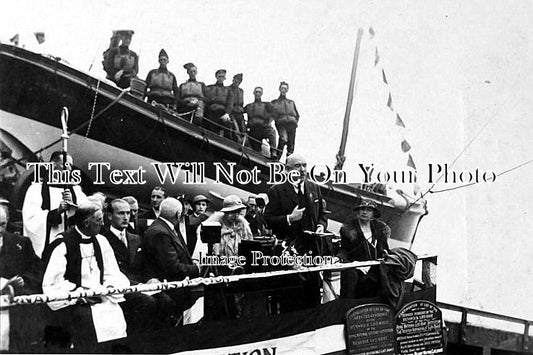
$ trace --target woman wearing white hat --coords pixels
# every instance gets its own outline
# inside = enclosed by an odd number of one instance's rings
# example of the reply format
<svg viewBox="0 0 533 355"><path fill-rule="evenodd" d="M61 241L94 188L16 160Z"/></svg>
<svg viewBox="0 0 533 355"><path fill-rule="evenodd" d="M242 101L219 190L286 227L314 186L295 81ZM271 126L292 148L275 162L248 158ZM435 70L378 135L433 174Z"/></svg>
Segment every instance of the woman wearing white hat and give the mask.
<svg viewBox="0 0 533 355"><path fill-rule="evenodd" d="M230 195L223 199L223 208L218 212L216 212L206 220L206 223L213 222L218 222L222 225L221 236L221 242L214 244L213 249L214 254L218 256L238 256L238 246L242 240L250 240L254 238L248 223L241 213L246 207L238 196L234 195Z"/></svg>

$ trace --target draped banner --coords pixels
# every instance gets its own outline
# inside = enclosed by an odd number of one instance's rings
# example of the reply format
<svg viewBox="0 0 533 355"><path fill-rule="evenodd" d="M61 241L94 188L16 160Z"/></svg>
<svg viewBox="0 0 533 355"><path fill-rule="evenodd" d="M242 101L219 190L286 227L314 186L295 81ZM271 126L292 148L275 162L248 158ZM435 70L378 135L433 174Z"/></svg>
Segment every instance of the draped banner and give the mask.
<svg viewBox="0 0 533 355"><path fill-rule="evenodd" d="M209 322L160 331L138 337L129 340L129 346L136 353L155 353L199 355L208 354L274 354L278 355L289 354L344 354L346 349L345 332L345 313L354 306L360 305L362 301L343 299L324 304L314 309L305 310L272 316L265 318L255 318L229 321Z"/></svg>

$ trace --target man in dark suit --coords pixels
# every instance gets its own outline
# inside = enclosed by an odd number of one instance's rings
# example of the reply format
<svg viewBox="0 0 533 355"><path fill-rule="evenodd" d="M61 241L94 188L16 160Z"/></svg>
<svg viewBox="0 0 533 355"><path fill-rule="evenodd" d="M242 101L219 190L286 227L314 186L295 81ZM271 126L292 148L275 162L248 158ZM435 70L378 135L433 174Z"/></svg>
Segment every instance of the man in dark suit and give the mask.
<svg viewBox="0 0 533 355"><path fill-rule="evenodd" d="M165 198L160 205L160 215L150 226L146 231L143 244L143 250L145 258L147 276L153 278L158 278L159 280L180 281L187 277L194 278L199 277L200 273L200 265L194 264L183 237L178 229L174 228L179 222L182 210L182 205L176 198ZM165 291L175 304L176 315L180 317L182 312L187 309L193 304L189 288L183 288L180 289Z"/></svg>
<svg viewBox="0 0 533 355"><path fill-rule="evenodd" d="M31 242L29 238L7 232L6 228L8 224L8 211L4 206L0 206L0 290L11 286L15 295L40 293L42 276L41 260L36 256ZM0 320L0 334L4 334L4 327L10 328L8 339L0 339L0 344L6 345L5 349L0 346L0 350L10 350L12 352L28 352L32 350L30 346L31 342L40 340L43 328L42 324L44 315L42 306L14 307L5 311L10 317ZM28 318L34 321L28 324Z"/></svg>
<svg viewBox="0 0 533 355"><path fill-rule="evenodd" d="M287 182L273 186L268 193L268 203L265 209L265 219L276 236L295 248L300 255L307 254L317 255L323 249L321 246L322 240L315 236L303 233L305 231L324 232L327 226L327 220L323 207L322 198L319 188L314 184L306 180L306 174L307 164L305 158L297 154L293 154L286 159ZM314 307L320 304L320 279L317 273L307 275L306 280L302 283L300 288L293 290L288 289L280 292L278 301L282 312L285 312ZM285 282L293 285L300 279L287 277Z"/></svg>
<svg viewBox="0 0 533 355"><path fill-rule="evenodd" d="M163 200L167 197L167 192L163 187L157 186L152 190L151 197L151 209L139 215L139 219L154 220L159 217L160 209L160 205Z"/></svg>
<svg viewBox="0 0 533 355"><path fill-rule="evenodd" d="M139 236L131 233L126 230L129 225L130 215L130 206L124 199L115 199L108 204L107 211L107 216L110 223L109 229L102 233L107 239L113 250L121 272L128 277L130 283L134 285L143 281L142 272L141 240ZM154 297L141 293L131 293L125 295L126 302L120 304L123 310L128 326L128 334L134 334L143 330L149 330L154 328L158 323L158 319L155 315L158 310L158 302ZM156 279L148 282L159 282Z"/></svg>
<svg viewBox="0 0 533 355"><path fill-rule="evenodd" d="M272 187L268 194L268 203L265 210L265 219L277 237L295 246L296 250L301 254L312 252L315 256L318 250L316 241L313 236L305 235L303 231L314 231L318 233L323 233L327 226L327 218L324 212L321 193L317 185L307 181L306 174L307 164L305 159L301 155L293 154L287 158L286 166L288 178L286 182Z"/></svg>

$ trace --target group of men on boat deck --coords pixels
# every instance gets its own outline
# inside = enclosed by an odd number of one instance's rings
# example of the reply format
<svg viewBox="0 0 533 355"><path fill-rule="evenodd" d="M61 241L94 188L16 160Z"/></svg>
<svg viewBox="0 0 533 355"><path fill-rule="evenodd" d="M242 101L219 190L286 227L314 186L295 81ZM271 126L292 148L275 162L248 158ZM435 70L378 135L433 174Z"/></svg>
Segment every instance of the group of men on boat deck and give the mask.
<svg viewBox="0 0 533 355"><path fill-rule="evenodd" d="M320 237L327 230L327 213L319 187L307 180L307 163L303 156L294 153L286 159L286 173L291 177L283 184L275 185L265 194L250 196L247 207L236 195L225 196L219 212L207 212L211 202L205 195L197 195L189 202L183 196L171 198L162 186L152 189L150 210L139 214L139 203L131 196L110 200L100 192L87 196L79 186L55 185L47 181L47 173L27 190L23 207L23 237L6 232L8 218L7 209L0 206L0 290L11 294L38 293L42 291L51 295L84 290L104 290L109 287L124 287L141 283L155 283L207 276L214 269L199 262L200 255L237 256L242 242L266 234L274 234L287 250L294 250L300 255L338 255L342 261L364 261L388 256L390 229L386 224L376 219L380 213L374 201L363 201L355 207L356 213L341 229L341 244L338 252L333 249L330 239ZM13 342L9 348L18 352L35 337L42 337L45 324L45 342L50 346L66 347L70 340L79 352L124 351L124 337L200 320L196 311L202 307L201 296L187 287L158 292L136 293L76 298L48 303L49 312L31 310L35 328L32 334L23 337L24 327L7 328ZM299 285L296 289L282 289L262 298L243 294L220 296L220 291L205 302L205 319L235 318L270 314L314 307L320 304L321 281L318 272L285 277L284 281L287 286ZM370 288L380 283L372 279L367 269L343 272L341 297L367 297L376 291ZM219 240L210 247L203 241L203 223L218 222L221 227ZM73 165L72 156L56 151L50 156L55 170L70 170ZM222 274L236 272L236 267L216 270ZM20 318L13 312L13 325ZM5 319L1 324L5 340Z"/></svg>
<svg viewBox="0 0 533 355"><path fill-rule="evenodd" d="M149 71L145 81L145 96L148 102L155 102L176 111L184 117L191 117L191 121L230 139L249 145L256 151L261 151L263 138L268 141L270 148L270 158L276 160L280 158L286 146L288 156L294 152L296 131L300 117L294 102L286 97L289 87L288 83L282 81L279 86L280 96L271 102L262 102L263 88L259 86L253 89L254 101L244 106L244 90L239 87L243 80L243 73L235 74L231 85L225 86L226 70L220 69L215 72L216 82L207 86L196 78L198 71L194 63L187 63L183 66L190 78L179 86L175 75L168 70L169 56L163 48L158 55L159 67ZM137 78L139 59L137 54L128 48L134 31L126 30L124 31L115 31L112 36L110 46L104 53L103 65L109 79L113 81L121 88L125 89L129 87L132 79ZM279 137L276 147L276 130ZM276 129L272 126L274 121Z"/></svg>

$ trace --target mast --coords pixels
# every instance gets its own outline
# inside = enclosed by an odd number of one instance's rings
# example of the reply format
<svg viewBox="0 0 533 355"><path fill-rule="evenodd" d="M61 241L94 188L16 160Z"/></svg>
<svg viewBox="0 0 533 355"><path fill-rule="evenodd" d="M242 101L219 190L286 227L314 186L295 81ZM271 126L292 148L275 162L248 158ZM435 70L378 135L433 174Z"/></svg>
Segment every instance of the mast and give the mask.
<svg viewBox="0 0 533 355"><path fill-rule="evenodd" d="M344 155L346 147L347 137L349 128L349 124L351 109L353 101L355 81L359 54L362 35L363 33L363 29L359 27L357 34L356 45L354 55L348 94L346 109L344 117L343 128L340 147L338 152L336 156L336 161L335 170L342 170L344 162L346 158Z"/></svg>

